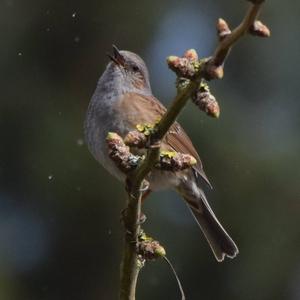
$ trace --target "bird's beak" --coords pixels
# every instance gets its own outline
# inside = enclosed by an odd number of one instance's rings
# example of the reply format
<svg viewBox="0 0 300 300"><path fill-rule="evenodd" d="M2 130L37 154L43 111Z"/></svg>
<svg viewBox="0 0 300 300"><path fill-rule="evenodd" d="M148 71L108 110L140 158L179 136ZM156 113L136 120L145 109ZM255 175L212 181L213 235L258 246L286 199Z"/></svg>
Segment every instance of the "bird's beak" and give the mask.
<svg viewBox="0 0 300 300"><path fill-rule="evenodd" d="M108 53L109 54L107 54L110 59L117 65L119 66L123 66L123 68L125 64L125 60L124 58L120 52L120 50L114 45L112 45L113 50L113 54L112 55Z"/></svg>

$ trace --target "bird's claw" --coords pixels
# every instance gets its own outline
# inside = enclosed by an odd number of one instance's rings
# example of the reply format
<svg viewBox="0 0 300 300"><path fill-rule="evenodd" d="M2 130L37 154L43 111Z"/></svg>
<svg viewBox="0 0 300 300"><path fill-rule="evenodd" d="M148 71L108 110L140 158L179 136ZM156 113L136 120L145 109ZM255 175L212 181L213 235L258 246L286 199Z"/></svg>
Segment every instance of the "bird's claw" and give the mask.
<svg viewBox="0 0 300 300"><path fill-rule="evenodd" d="M121 212L121 215L120 220L124 225L126 229L126 231L130 232L130 230L128 230L128 227L125 220L126 220L127 212L128 208L124 208ZM147 219L146 215L142 212L140 214L139 220L137 222L138 225L140 225L144 223L145 223L146 219Z"/></svg>

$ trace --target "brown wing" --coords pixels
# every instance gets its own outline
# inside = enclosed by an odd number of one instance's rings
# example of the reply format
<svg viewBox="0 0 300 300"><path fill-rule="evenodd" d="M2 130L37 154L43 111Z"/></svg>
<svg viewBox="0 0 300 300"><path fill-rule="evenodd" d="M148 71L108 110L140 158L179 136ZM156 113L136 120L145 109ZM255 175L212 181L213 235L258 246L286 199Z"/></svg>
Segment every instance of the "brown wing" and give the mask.
<svg viewBox="0 0 300 300"><path fill-rule="evenodd" d="M166 108L153 96L146 96L134 93L128 93L123 96L121 101L118 101L118 106L117 111L122 115L122 119L127 121L127 127L134 129L137 124L149 123L153 124L166 112ZM162 148L166 150L174 150L182 153L189 154L196 158L197 164L193 168L196 172L198 174L211 186L210 182L204 172L201 160L190 139L178 122L175 122L171 127L169 131L164 138Z"/></svg>
<svg viewBox="0 0 300 300"><path fill-rule="evenodd" d="M197 164L192 168L196 171L196 175L198 174L204 179L207 184L211 187L211 185L203 169L203 166L200 158L190 139L184 130L177 121L171 126L170 130L164 139L168 145L172 147L175 151L192 155L197 160Z"/></svg>

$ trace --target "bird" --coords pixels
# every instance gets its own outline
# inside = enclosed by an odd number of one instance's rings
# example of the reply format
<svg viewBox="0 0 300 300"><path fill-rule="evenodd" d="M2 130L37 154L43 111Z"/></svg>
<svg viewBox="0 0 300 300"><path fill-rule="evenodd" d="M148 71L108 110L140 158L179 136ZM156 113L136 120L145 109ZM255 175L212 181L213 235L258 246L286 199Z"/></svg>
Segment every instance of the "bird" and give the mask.
<svg viewBox="0 0 300 300"><path fill-rule="evenodd" d="M124 138L129 131L135 130L138 124L154 124L167 110L160 101L153 96L150 84L149 74L146 64L140 56L130 51L120 50L113 44L113 53L108 55L110 60L98 82L95 90L88 106L84 123L84 134L87 147L96 160L109 172L118 179L125 183L126 175L118 169L114 162L110 159L106 142L108 132L115 132ZM185 170L176 172L157 170L152 170L146 179L149 183L149 191L153 192L165 189L175 190L184 200L204 235L217 261L222 262L225 257L234 258L239 252L238 247L216 217L208 202L203 187L211 185L204 171L202 163L198 154L190 139L180 124L175 122L162 140L161 150L184 153L192 156L197 160L197 164Z"/></svg>

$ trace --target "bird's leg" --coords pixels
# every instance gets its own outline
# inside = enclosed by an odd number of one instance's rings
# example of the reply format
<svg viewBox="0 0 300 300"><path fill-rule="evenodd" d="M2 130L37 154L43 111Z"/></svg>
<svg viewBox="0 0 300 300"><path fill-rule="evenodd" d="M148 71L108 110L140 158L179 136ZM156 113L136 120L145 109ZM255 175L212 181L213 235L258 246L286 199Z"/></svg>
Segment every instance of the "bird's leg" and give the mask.
<svg viewBox="0 0 300 300"><path fill-rule="evenodd" d="M145 191L142 196L141 203L143 204L145 199L149 196L152 191L148 189L148 190ZM139 223L140 225L144 223L145 222L147 218L145 214L142 212L141 211L140 220L139 218ZM125 216L126 216L126 214L127 208L124 208L121 212L121 221L124 223L123 221Z"/></svg>
<svg viewBox="0 0 300 300"><path fill-rule="evenodd" d="M143 205L145 199L149 196L152 191L149 189L147 189L142 196L142 199L141 200Z"/></svg>
<svg viewBox="0 0 300 300"><path fill-rule="evenodd" d="M149 196L152 191L151 190L147 188L147 189L143 194L141 200L141 204L143 204L145 199ZM141 211L139 223L142 224L146 221L147 218L145 214Z"/></svg>
<svg viewBox="0 0 300 300"><path fill-rule="evenodd" d="M143 186L142 186L140 191L142 192L141 204L143 204L144 200L150 195L151 191L149 188L149 183L146 181L144 181ZM131 234L126 227L126 225L124 221L127 211L127 208L124 208L121 212L121 222L125 225L126 231L127 229L128 234ZM142 211L140 215L139 221L138 221L140 225L144 223L145 222L147 218L145 214ZM125 186L125 188L127 192L130 191L130 186L131 184L129 179L126 179Z"/></svg>

